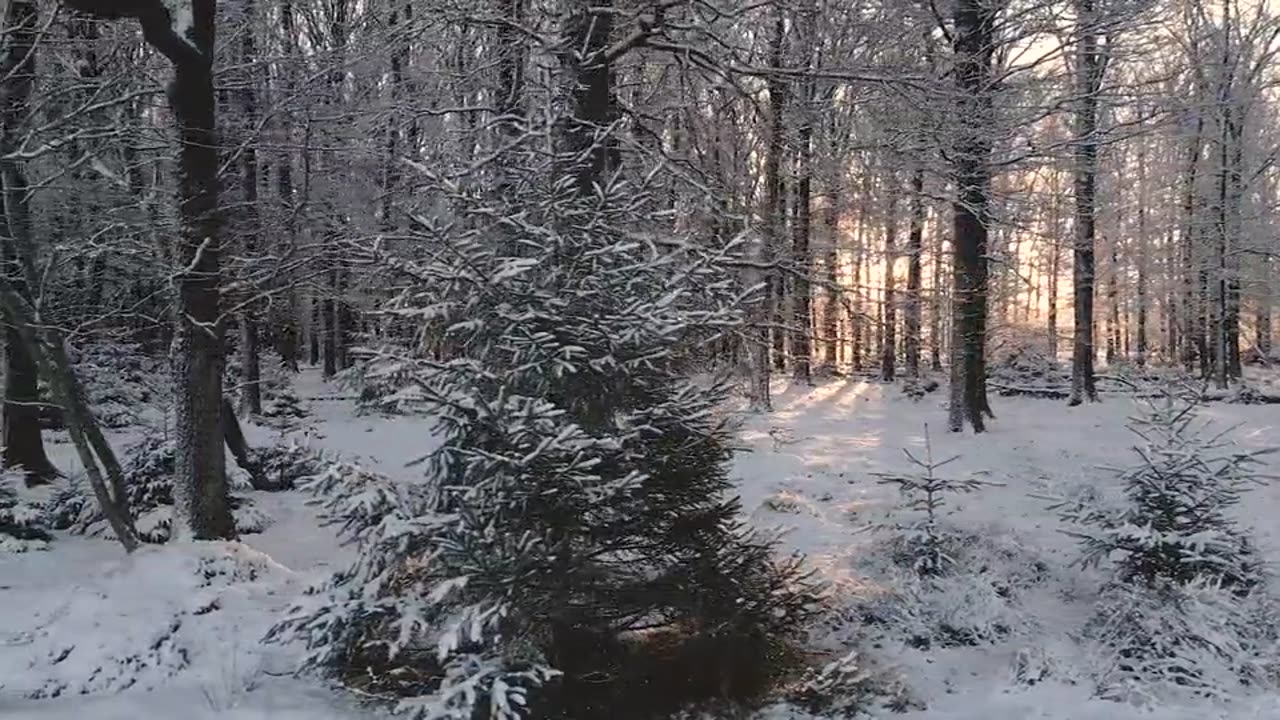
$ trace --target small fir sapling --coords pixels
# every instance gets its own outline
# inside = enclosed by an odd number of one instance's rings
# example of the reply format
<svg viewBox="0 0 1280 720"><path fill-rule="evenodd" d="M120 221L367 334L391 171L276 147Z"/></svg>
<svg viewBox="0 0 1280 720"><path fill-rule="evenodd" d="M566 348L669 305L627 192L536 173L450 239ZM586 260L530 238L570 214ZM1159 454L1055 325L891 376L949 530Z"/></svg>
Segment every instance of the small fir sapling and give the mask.
<svg viewBox="0 0 1280 720"><path fill-rule="evenodd" d="M23 501L16 488L24 487L24 473L12 468L0 469L0 552L22 552L35 549L44 549L52 537L46 530L42 512L39 507Z"/></svg>
<svg viewBox="0 0 1280 720"><path fill-rule="evenodd" d="M1198 398L1193 395L1178 397L1167 391L1162 399L1147 401L1145 409L1130 421L1130 429L1140 441L1133 448L1139 460L1130 467L1111 470L1124 487L1125 503L1117 508L1101 507L1093 497L1053 505L1063 519L1076 527L1068 532L1080 540L1082 553L1079 564L1093 567L1108 559L1114 560L1117 581L1154 586L1165 582L1184 586L1194 581L1207 581L1247 593L1260 579L1260 564L1249 538L1229 512L1247 492L1270 479L1261 472L1262 458L1276 449L1247 450L1236 447L1226 436L1230 429L1218 432L1197 418Z"/></svg>
<svg viewBox="0 0 1280 720"><path fill-rule="evenodd" d="M906 500L905 507L916 515L916 519L906 524L893 527L900 533L911 567L922 576L935 576L943 574L954 562L947 552L946 541L939 520L949 496L970 493L992 483L971 478L957 479L939 476L936 471L960 458L955 456L939 461L934 460L927 423L925 429L925 456L922 460L905 448L904 453L912 465L920 469L917 473L877 473L881 484L895 484Z"/></svg>

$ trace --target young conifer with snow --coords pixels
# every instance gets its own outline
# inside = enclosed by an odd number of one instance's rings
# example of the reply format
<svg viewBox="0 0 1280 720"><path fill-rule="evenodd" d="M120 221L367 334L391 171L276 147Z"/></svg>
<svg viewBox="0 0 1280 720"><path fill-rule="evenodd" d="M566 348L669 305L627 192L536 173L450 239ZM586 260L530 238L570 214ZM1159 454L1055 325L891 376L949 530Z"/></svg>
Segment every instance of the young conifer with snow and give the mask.
<svg viewBox="0 0 1280 720"><path fill-rule="evenodd" d="M1134 448L1139 460L1133 467L1115 470L1125 490L1126 502L1120 508L1104 508L1082 502L1059 506L1063 518L1079 527L1072 532L1081 539L1084 565L1096 565L1109 558L1116 563L1116 579L1126 583L1186 585L1194 581L1208 581L1245 592L1259 581L1259 564L1248 538L1229 512L1245 492L1264 483L1261 457L1275 449L1245 450L1227 441L1225 431L1215 431L1196 417L1197 400L1178 398L1170 391L1162 400L1152 401L1129 426L1140 441Z"/></svg>
<svg viewBox="0 0 1280 720"><path fill-rule="evenodd" d="M670 222L649 219L645 190L614 183L586 199L565 184L526 183L509 192L498 208L457 192L452 199L464 218L444 226L421 220L418 231L429 259L403 267L414 282L393 311L421 323L421 344L441 348L435 358L411 357L412 379L435 414L444 444L428 457L424 481L397 486L365 476L331 512L361 544L357 562L334 578L323 601L300 611L279 629L308 638L315 662L374 679L375 688L404 697L402 707L419 719L517 718L526 704L597 709L612 702L654 701L656 673L683 656L681 687L664 699L744 692L763 684L814 598L794 563L775 564L771 544L744 529L728 475L732 435L719 409L727 388L719 382L693 382L686 359L741 322L739 290L724 263L738 248L709 247L670 235Z"/></svg>

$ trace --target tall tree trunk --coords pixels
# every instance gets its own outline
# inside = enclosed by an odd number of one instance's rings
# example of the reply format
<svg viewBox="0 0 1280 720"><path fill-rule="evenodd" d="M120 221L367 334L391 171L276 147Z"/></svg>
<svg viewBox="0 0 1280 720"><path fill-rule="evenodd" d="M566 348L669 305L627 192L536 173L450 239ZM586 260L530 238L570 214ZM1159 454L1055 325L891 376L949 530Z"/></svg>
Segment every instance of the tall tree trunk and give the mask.
<svg viewBox="0 0 1280 720"><path fill-rule="evenodd" d="M897 346L896 323L896 261L898 256L897 239L897 210L900 194L896 169L889 171L888 198L884 239L884 264L881 333L881 380L885 382L894 382L896 374L896 358Z"/></svg>
<svg viewBox="0 0 1280 720"><path fill-rule="evenodd" d="M172 62L175 74L168 89L169 103L179 137L178 184L181 230L175 256L179 270L173 275L177 298L171 357L174 375L177 448L174 489L174 536L201 539L230 537L234 530L228 506L221 424L222 374L224 359L223 327L220 308L222 223L218 211L218 151L215 127L215 96L212 70L217 0L192 0L182 35L176 30L169 6L160 0L117 3L104 0L64 0L73 8L104 19L137 18L147 42Z"/></svg>
<svg viewBox="0 0 1280 720"><path fill-rule="evenodd" d="M244 17L241 31L241 61L246 73L240 95L240 102L245 124L249 131L241 156L241 184L245 205L241 215L241 235L244 251L251 267L259 244L260 216L258 202L259 165L257 152L259 115L256 83L258 78L255 33L258 24L253 0L243 0L242 7ZM262 311L261 304L250 299L240 312L240 358L242 373L240 395L242 413L259 415L262 411L258 317ZM252 294L258 290L250 284L248 291Z"/></svg>
<svg viewBox="0 0 1280 720"><path fill-rule="evenodd" d="M795 381L805 385L812 384L811 370L812 350L811 346L812 328L811 285L809 279L813 264L810 249L811 217L811 174L812 170L811 143L812 128L807 121L799 130L797 140L800 166L795 193L795 216L793 230L793 254L795 275L792 311L792 328L791 343Z"/></svg>
<svg viewBox="0 0 1280 720"><path fill-rule="evenodd" d="M958 0L955 6L953 42L961 124L954 163L954 171L957 197L954 206L954 273L951 388L949 423L951 431L962 431L966 418L977 433L985 430L984 416L991 415L986 393L985 347L988 277L987 256L990 192L990 169L992 106L991 68L994 49L996 9L984 0Z"/></svg>
<svg viewBox="0 0 1280 720"><path fill-rule="evenodd" d="M1197 112L1194 131L1188 143L1183 181L1182 215L1180 253L1182 264L1182 318L1185 324L1183 335L1184 355L1182 359L1187 373L1194 372L1197 361L1205 363L1205 350L1203 340L1201 293L1203 265L1198 259L1198 231L1196 202L1197 192L1197 175L1202 147L1204 127L1204 117Z"/></svg>
<svg viewBox="0 0 1280 720"><path fill-rule="evenodd" d="M945 318L945 297L944 258L945 252L943 234L938 231L936 218L931 225L934 231L933 260L932 289L930 303L930 323L931 369L936 372L940 372L944 369L941 360L944 350L946 334L944 330Z"/></svg>
<svg viewBox="0 0 1280 720"><path fill-rule="evenodd" d="M1258 299L1255 317L1255 341L1256 351L1263 363L1270 364L1273 344L1272 297L1272 290L1268 287L1262 290ZM1274 263L1271 257L1261 258L1263 277L1270 279Z"/></svg>
<svg viewBox="0 0 1280 720"><path fill-rule="evenodd" d="M907 253L909 264L906 290L904 323L905 369L907 379L914 381L920 377L920 368L922 302L921 295L923 240L923 228L925 220L923 167L918 164L912 174L911 193L911 211Z"/></svg>
<svg viewBox="0 0 1280 720"><path fill-rule="evenodd" d="M3 466L9 469L22 468L27 485L44 483L58 473L47 455L42 438L38 366L27 343L23 341L15 317L4 313L4 402L0 420L0 441L3 445ZM35 0L11 0L8 4L5 22L7 42L0 66L4 86L0 133L0 152L8 154L17 148L22 125L29 111L36 70L36 41L39 30ZM14 159L0 164L0 178L3 182L2 200L7 233L1 249L5 276L19 294L28 292L13 238L30 238L29 188L21 161Z"/></svg>
<svg viewBox="0 0 1280 720"><path fill-rule="evenodd" d="M179 271L175 278L178 294L178 315L172 356L177 394L175 426L178 443L174 489L174 536L198 539L227 538L235 533L228 505L221 421L222 381L224 343L220 303L221 220L219 216L218 151L215 124L215 98L212 68L217 3L213 0L192 0L191 27L187 34L196 52L174 61L174 78L169 90L171 109L180 133L179 190L182 229L178 252Z"/></svg>
<svg viewBox="0 0 1280 720"><path fill-rule="evenodd" d="M827 246L824 263L825 277L825 285L822 324L825 351L824 362L831 370L839 366L839 307L841 300L839 287L840 279L840 257L838 244L840 214L837 194L834 188L827 194L825 221Z"/></svg>
<svg viewBox="0 0 1280 720"><path fill-rule="evenodd" d="M1147 160L1146 137L1138 139L1138 218L1136 263L1137 271L1136 363L1140 366L1146 366L1148 352L1148 305L1149 301L1148 270L1150 244L1147 235ZM1139 113L1144 112L1140 106Z"/></svg>
<svg viewBox="0 0 1280 720"><path fill-rule="evenodd" d="M1095 202L1098 140L1097 135L1098 94L1101 85L1103 66L1099 52L1093 0L1076 0L1080 38L1076 58L1076 95L1074 160L1075 164L1075 227L1073 276L1075 301L1072 382L1069 404L1078 405L1085 400L1093 402L1097 400L1094 365L1095 348L1094 336L1095 227L1096 217Z"/></svg>
<svg viewBox="0 0 1280 720"><path fill-rule="evenodd" d="M787 84L780 74L773 73L767 80L769 100L770 122L765 161L764 178L766 197L765 224L768 236L769 263L777 263L785 246L786 228L786 186L781 169L785 151L784 116L787 99ZM787 285L784 273L775 265L768 270L770 294L768 300L769 322L771 326L773 368L781 372L785 369L785 330L783 322ZM786 9L777 4L769 47L769 67L782 69L785 59Z"/></svg>
<svg viewBox="0 0 1280 720"><path fill-rule="evenodd" d="M1047 304L1047 330L1049 355L1056 363L1059 353L1058 306L1059 294L1059 281L1061 272L1062 240L1062 223L1059 186L1056 173L1050 209L1050 241L1047 246L1050 253L1050 265L1048 275Z"/></svg>
<svg viewBox="0 0 1280 720"><path fill-rule="evenodd" d="M1108 364L1114 363L1117 354L1121 349L1120 304L1118 279L1120 271L1118 248L1118 240L1113 239L1110 245L1110 258L1108 282L1108 301L1109 315L1107 325L1108 331L1106 349L1106 360Z"/></svg>

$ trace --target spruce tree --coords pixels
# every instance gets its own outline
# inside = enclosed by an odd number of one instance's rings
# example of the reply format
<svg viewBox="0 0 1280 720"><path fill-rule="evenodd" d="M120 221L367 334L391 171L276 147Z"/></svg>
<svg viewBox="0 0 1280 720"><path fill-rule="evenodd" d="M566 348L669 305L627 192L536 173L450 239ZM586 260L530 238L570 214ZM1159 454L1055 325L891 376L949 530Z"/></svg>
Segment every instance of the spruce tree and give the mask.
<svg viewBox="0 0 1280 720"><path fill-rule="evenodd" d="M1130 428L1140 441L1134 448L1139 462L1114 472L1125 489L1125 503L1117 508L1104 508L1088 501L1059 505L1063 517L1080 528L1073 531L1082 543L1082 564L1095 565L1110 557L1116 564L1116 580L1125 583L1187 585L1197 580L1246 591L1259 581L1259 565L1250 541L1229 512L1247 491L1266 481L1260 470L1262 456L1275 449L1245 450L1228 440L1226 431L1216 431L1197 418L1198 397L1180 397L1168 390L1161 399L1148 402L1141 414L1131 420Z"/></svg>
<svg viewBox="0 0 1280 720"><path fill-rule="evenodd" d="M555 169L535 166L524 182L511 184L501 199L452 193L462 218L440 224L420 217L417 230L428 259L399 266L414 282L391 310L420 322L419 346L437 348L432 357L406 357L400 364L434 415L443 444L426 459L425 481L396 484L360 475L358 488L327 487L340 495L329 511L361 545L356 564L334 578L324 599L295 613L276 634L305 636L313 648L312 661L378 679L377 688L406 698L402 707L420 718L521 717L526 703L576 714L636 712L648 702L747 692L763 683L815 598L795 562L775 563L772 544L744 528L728 474L733 431L722 410L727 383L690 379L690 359L742 322L742 296L729 268L740 247L711 247L673 234L669 220L650 212L646 189L615 181L586 198L570 182L538 182ZM665 662L679 666L678 689L656 690Z"/></svg>

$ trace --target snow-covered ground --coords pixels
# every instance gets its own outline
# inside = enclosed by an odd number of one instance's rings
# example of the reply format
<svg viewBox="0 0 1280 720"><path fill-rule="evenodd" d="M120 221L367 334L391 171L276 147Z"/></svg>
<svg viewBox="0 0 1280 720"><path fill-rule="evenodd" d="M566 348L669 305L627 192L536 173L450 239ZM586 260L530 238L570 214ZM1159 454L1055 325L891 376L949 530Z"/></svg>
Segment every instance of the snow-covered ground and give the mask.
<svg viewBox="0 0 1280 720"><path fill-rule="evenodd" d="M1076 548L1048 507L1050 500L1089 484L1105 492L1114 481L1100 466L1132 463L1132 437L1124 427L1133 406L1123 398L1071 409L1056 401L993 397L998 418L984 436L947 434L940 393L913 402L895 388L856 381L833 381L812 389L779 387L774 414L743 418L743 452L734 465L744 508L756 526L784 530L783 547L803 552L832 592L832 616L814 634L815 645L840 654L854 641L874 666L902 678L915 707L900 717L916 720L1125 720L1142 717L1175 720L1280 718L1280 695L1260 691L1228 703L1178 700L1143 708L1096 699L1087 675L1099 660L1079 637L1099 584L1098 573L1069 567ZM255 502L276 520L265 532L234 543L150 547L128 558L111 542L60 534L48 552L0 555L0 718L61 720L78 717L172 720L373 717L370 708L316 680L291 677L300 649L259 642L295 596L348 558L299 493L256 494ZM954 502L950 522L1011 551L1011 558L1031 559L1045 578L1019 593L1015 602L990 610L1002 628L1000 641L959 647L927 646L890 632L870 632L853 609L886 592L883 558L874 557L883 534L872 529L900 518L897 490L878 481L877 473L909 470L903 448L922 453L927 425L934 457L961 456L942 472L977 477L991 484ZM421 472L406 465L432 449L430 425L422 418L359 416L341 394L306 372L298 388L312 410L307 429L293 433L304 441L388 475ZM1280 408L1214 403L1203 410L1245 446L1280 445ZM1266 559L1280 560L1280 485L1259 489L1239 510ZM274 430L250 427L250 441L261 445L278 439ZM62 443L55 454L61 468L73 467L73 453Z"/></svg>

